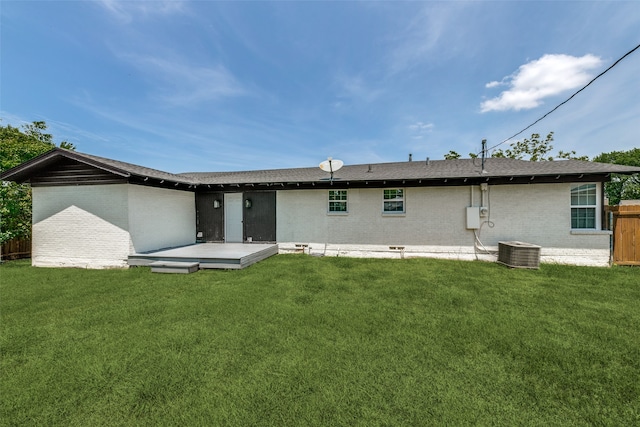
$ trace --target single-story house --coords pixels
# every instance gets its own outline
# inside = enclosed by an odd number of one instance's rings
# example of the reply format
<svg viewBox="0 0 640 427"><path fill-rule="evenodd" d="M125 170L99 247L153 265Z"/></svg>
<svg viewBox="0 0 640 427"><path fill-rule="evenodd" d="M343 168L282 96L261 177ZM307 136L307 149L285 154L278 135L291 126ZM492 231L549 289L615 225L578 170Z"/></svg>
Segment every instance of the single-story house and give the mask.
<svg viewBox="0 0 640 427"><path fill-rule="evenodd" d="M610 173L637 174L640 168L573 160L535 162L500 158L486 158L483 169L480 159L433 160L347 165L330 175L318 167L234 172L203 172L174 174L79 152L57 148L0 174L2 181L29 182L33 188L33 213L32 262L34 266L70 266L94 268L126 267L129 254L203 242L277 242L281 252L302 251L331 255L398 256L430 256L461 259L494 258L499 241L519 241L541 246L541 261L604 266L609 264L611 231L603 229L604 215L603 183L610 179Z"/></svg>

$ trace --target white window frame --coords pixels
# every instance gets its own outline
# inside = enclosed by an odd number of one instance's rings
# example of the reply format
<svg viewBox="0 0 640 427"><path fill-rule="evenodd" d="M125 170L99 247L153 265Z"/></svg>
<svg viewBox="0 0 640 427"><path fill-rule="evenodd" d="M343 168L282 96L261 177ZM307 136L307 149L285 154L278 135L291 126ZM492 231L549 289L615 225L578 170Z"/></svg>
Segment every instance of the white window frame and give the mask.
<svg viewBox="0 0 640 427"><path fill-rule="evenodd" d="M570 186L570 191L573 192L573 190L579 187L587 185L591 185L595 186L595 204L574 204L570 193L570 221L571 230L601 230L602 196L602 184L597 182L585 182L583 183L572 183ZM574 227L573 220L573 209L594 209L594 227Z"/></svg>
<svg viewBox="0 0 640 427"><path fill-rule="evenodd" d="M327 213L334 215L344 215L348 213L348 190L329 190L327 194L328 194L328 198ZM337 193L344 193L344 199L340 198L340 199L333 198L331 197L339 194ZM332 210L332 206L340 206L342 205L344 206L344 210Z"/></svg>
<svg viewBox="0 0 640 427"><path fill-rule="evenodd" d="M382 206L382 211L383 215L404 215L406 212L406 190L403 188L387 188L383 189ZM386 210L386 204L392 202L402 202L402 210ZM391 191L400 191L402 195L399 198L397 195L391 199L387 199L387 194Z"/></svg>

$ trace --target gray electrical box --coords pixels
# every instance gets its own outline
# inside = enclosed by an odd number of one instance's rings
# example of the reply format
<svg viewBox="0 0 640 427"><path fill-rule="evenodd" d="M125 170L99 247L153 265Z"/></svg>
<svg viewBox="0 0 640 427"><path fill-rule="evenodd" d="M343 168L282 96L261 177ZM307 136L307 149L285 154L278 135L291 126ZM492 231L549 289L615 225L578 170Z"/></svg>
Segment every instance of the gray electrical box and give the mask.
<svg viewBox="0 0 640 427"><path fill-rule="evenodd" d="M480 207L466 207L466 229L480 229Z"/></svg>

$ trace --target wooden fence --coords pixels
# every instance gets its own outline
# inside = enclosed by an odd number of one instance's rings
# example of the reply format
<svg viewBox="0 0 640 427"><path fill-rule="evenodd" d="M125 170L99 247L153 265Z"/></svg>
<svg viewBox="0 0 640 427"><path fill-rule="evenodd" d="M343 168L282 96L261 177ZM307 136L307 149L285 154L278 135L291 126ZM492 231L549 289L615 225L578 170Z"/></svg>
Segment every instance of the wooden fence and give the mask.
<svg viewBox="0 0 640 427"><path fill-rule="evenodd" d="M621 205L619 206L612 206L608 208L613 214L613 263L617 265L635 265L640 266L640 205Z"/></svg>
<svg viewBox="0 0 640 427"><path fill-rule="evenodd" d="M6 242L1 245L1 250L0 255L3 260L11 259L30 258L31 256L31 239L13 239Z"/></svg>

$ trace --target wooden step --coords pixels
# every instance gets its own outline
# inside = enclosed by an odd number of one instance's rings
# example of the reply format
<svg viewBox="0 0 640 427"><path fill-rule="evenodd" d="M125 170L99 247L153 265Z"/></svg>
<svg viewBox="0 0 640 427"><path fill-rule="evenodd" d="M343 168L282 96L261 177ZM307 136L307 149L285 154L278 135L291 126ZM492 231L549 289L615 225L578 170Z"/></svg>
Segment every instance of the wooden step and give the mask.
<svg viewBox="0 0 640 427"><path fill-rule="evenodd" d="M153 273L170 273L187 274L195 272L199 270L199 262L187 262L165 261L156 261L149 264L148 265Z"/></svg>

